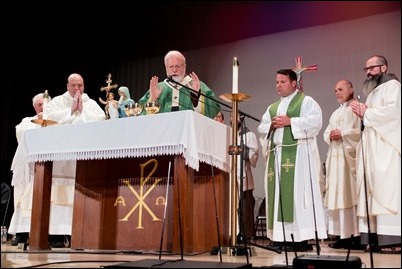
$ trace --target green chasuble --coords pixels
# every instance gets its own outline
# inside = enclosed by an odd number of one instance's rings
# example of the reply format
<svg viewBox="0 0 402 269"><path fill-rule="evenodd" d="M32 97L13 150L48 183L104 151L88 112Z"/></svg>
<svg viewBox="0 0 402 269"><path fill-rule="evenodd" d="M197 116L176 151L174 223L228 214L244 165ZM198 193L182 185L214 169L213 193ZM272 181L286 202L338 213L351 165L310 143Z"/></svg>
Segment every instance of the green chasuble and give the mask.
<svg viewBox="0 0 402 269"><path fill-rule="evenodd" d="M204 83L200 81L201 88L201 92L205 95L214 99L212 100L201 95L197 105L200 109L200 113L210 118L214 118L217 113L219 112L220 108L217 102L215 102L216 98L214 92ZM159 113L170 112L172 111L172 104L173 86L170 86L164 81L158 83L158 87L162 90L161 94L157 100L161 105ZM192 103L191 94L190 90L184 87L178 86L179 93L178 98L179 110L194 110L194 107ZM147 103L150 97L150 91L148 90L144 96L139 100L139 103L143 104ZM146 113L144 109L143 114Z"/></svg>
<svg viewBox="0 0 402 269"><path fill-rule="evenodd" d="M282 209L278 203L279 208L278 213L278 221L282 221L282 211L283 213L283 222L293 222L294 184L294 180L295 164L297 148L297 140L292 137L291 126L286 126L284 129L282 144L280 148L282 153L280 164L280 184L279 188L280 194L279 198L282 204ZM275 154L273 149L270 153L268 170L268 198L268 228L272 230L273 226L275 192L275 170L278 169L275 165ZM302 103L305 96L300 90L292 99L288 107L286 114L289 117L299 117ZM269 109L271 119L277 115L277 111L281 100L277 100Z"/></svg>
<svg viewBox="0 0 402 269"><path fill-rule="evenodd" d="M199 101L197 106L200 110L199 112L204 115L208 117L213 119L216 116L220 110L220 106L219 105L215 100L217 99L214 92L204 83L200 81L201 87L201 93L204 95L200 95Z"/></svg>

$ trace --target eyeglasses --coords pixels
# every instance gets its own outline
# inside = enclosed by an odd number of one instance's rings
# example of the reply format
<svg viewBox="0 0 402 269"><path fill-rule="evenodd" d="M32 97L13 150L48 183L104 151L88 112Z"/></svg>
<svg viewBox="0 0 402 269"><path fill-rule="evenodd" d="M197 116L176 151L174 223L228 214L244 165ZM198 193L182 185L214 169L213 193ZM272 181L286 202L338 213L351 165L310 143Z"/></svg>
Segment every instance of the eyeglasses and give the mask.
<svg viewBox="0 0 402 269"><path fill-rule="evenodd" d="M170 70L171 70L175 68L178 69L180 69L186 65L184 64L180 65L179 65L165 66Z"/></svg>
<svg viewBox="0 0 402 269"><path fill-rule="evenodd" d="M372 71L374 68L382 66L383 65L373 65L368 67L367 67L363 69L365 73L366 72L369 70Z"/></svg>

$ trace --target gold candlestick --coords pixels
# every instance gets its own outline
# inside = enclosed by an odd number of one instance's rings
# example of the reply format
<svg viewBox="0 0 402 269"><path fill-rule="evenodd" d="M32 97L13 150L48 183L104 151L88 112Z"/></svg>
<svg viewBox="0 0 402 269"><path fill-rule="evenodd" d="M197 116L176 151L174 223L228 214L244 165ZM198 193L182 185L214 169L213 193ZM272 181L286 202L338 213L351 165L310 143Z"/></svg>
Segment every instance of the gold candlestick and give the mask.
<svg viewBox="0 0 402 269"><path fill-rule="evenodd" d="M237 239L237 208L238 202L237 195L238 191L237 180L237 157L240 153L240 146L238 145L237 136L238 130L237 125L238 103L244 101L251 99L249 95L242 93L232 93L230 94L226 94L220 95L220 98L225 101L232 102L232 113L231 117L232 127L232 144L228 147L228 152L231 157L232 164L230 181L231 180L231 235L231 245L236 247L237 243L236 241Z"/></svg>

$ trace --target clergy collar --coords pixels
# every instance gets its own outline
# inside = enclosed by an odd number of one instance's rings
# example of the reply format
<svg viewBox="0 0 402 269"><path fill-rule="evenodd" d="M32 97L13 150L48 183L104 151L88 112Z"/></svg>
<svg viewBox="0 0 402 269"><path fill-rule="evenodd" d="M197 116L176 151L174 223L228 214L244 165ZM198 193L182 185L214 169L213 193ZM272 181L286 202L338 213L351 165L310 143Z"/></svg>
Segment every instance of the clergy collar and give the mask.
<svg viewBox="0 0 402 269"><path fill-rule="evenodd" d="M341 102L341 106L350 106L348 105L352 102L351 101L355 100L355 98L351 98L351 99L342 103Z"/></svg>
<svg viewBox="0 0 402 269"><path fill-rule="evenodd" d="M300 90L295 90L293 93L287 96L281 97L281 99L290 99L294 97L298 92Z"/></svg>
<svg viewBox="0 0 402 269"><path fill-rule="evenodd" d="M173 83L175 82L169 82L166 78L164 82L170 87L170 88L180 90L178 89L182 88L182 86L178 84ZM180 82L177 82L183 85L187 85L190 81L192 81L191 77L189 75L185 76Z"/></svg>

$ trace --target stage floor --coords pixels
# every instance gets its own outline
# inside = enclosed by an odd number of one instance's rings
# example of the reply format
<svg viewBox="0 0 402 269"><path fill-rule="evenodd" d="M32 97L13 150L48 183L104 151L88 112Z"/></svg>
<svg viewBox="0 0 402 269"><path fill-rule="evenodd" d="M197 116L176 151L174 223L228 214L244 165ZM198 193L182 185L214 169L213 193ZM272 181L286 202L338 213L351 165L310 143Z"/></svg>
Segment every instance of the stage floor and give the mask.
<svg viewBox="0 0 402 269"><path fill-rule="evenodd" d="M134 268L139 265L145 268L168 260L169 267L157 266L163 268L189 268L187 267L174 267L174 263L178 266L186 265L195 268L243 268L278 267L283 267L287 264L291 266L295 255L291 252L278 254L260 247L268 244L270 240L259 240L255 241L256 246L251 246L251 256L241 255L239 256L233 255L229 252L221 255L212 255L209 253L198 253L183 256L183 261L176 263L182 259L181 253L162 253L161 260L159 260L159 253L154 252L130 251L98 250L72 250L68 248L55 248L49 251L32 251L20 249L16 246L11 246L11 239L5 244L1 244L1 268L35 267L46 268L128 268ZM355 256L360 258L362 262L362 268L401 268L401 254L373 254L373 267L371 264L370 254L360 250L352 250L349 256ZM329 248L327 244L332 241L320 241L321 250L320 255L347 256L347 250L337 250ZM298 253L298 256L305 255L317 255L315 247L313 251Z"/></svg>

